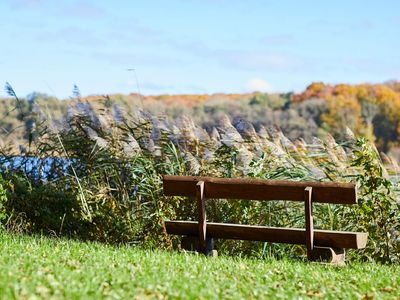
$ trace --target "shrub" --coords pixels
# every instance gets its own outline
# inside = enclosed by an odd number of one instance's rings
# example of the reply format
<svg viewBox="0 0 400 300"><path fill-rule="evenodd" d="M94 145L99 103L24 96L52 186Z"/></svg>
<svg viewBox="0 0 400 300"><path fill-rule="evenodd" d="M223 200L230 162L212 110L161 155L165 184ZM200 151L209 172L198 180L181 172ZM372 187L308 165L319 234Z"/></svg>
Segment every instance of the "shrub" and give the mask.
<svg viewBox="0 0 400 300"><path fill-rule="evenodd" d="M355 175L360 189L360 193L358 206L354 214L356 223L359 229L369 233L369 242L364 252L367 257L371 257L382 262L400 262L400 202L396 193L394 184L388 178L376 148L364 138L360 138L356 141L354 153L355 157L351 165L360 168L360 171Z"/></svg>
<svg viewBox="0 0 400 300"><path fill-rule="evenodd" d="M0 173L0 226L2 225L2 221L3 223L7 218L7 213L6 209L7 203L8 197L7 199L7 194L6 190L10 183L4 180Z"/></svg>

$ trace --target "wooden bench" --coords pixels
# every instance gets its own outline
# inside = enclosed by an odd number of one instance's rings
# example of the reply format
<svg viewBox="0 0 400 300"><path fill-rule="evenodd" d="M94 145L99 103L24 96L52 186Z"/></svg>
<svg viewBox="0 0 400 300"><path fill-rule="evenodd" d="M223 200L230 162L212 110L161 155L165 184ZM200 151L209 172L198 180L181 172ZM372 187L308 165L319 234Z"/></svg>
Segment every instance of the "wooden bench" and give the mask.
<svg viewBox="0 0 400 300"><path fill-rule="evenodd" d="M331 263L343 264L345 256L344 248L358 249L365 248L368 234L360 232L337 231L314 229L313 222L312 206L313 202L340 204L357 204L357 190L354 184L346 183L297 182L253 179L239 179L164 175L163 180L163 187L164 195L171 196L182 196L195 197L197 204L198 222L190 221L165 221L166 233L194 237L198 240L197 251L208 254L213 250L213 238L259 241L278 243L301 244L305 245L307 249L307 255L310 260L314 260L329 257ZM206 221L206 199L219 199L275 200L299 201L304 203L305 215L305 229L299 228L284 228L233 224L217 223L210 223Z"/></svg>

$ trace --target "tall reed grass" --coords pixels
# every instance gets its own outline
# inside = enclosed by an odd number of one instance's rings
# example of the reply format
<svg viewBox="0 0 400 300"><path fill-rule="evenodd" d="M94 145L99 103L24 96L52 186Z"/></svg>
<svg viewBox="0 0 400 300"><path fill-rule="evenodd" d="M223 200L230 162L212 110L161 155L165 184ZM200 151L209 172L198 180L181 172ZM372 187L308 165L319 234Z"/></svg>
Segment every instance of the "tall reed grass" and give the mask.
<svg viewBox="0 0 400 300"><path fill-rule="evenodd" d="M162 174L189 175L203 175L221 177L252 177L256 178L319 181L357 182L360 190L359 205L352 207L333 205L314 205L316 226L325 229L362 230L371 233L367 249L349 255L361 259L373 259L388 262L400 262L400 210L397 163L386 157L384 163L372 144L362 138L355 138L349 130L347 143L338 144L328 133L323 140L315 138L311 144L302 140L290 141L278 128L261 128L257 132L247 120L238 120L233 126L228 116L221 117L219 124L210 133L197 125L187 115L171 121L167 116L153 116L140 109L126 114L119 106L104 106L95 109L92 104L78 99L61 121L53 119L46 113L37 114L30 134L34 137L24 153L18 153L15 149L5 146L1 148L0 173L6 183L0 186L5 192L1 200L4 217L3 223L11 230L48 233L106 242L139 244L151 247L170 247L178 245L179 238L167 236L163 223L167 219L193 219L196 215L193 199L164 197L162 193ZM303 206L289 202L226 201L216 198L207 207L208 218L213 221L276 226L304 227ZM221 251L244 255L268 256L297 255L305 254L303 247L245 242L220 241L218 245Z"/></svg>

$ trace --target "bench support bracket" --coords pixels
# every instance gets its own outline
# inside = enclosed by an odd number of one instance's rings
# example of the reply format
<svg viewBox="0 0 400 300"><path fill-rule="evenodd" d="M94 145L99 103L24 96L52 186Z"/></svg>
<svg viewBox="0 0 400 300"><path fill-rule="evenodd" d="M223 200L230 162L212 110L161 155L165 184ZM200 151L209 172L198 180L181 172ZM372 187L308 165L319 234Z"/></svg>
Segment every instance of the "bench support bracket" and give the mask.
<svg viewBox="0 0 400 300"><path fill-rule="evenodd" d="M197 203L198 219L198 232L199 236L198 251L202 253L206 253L207 246L206 229L206 219L205 200L204 185L205 187L204 181L199 181L196 186L196 199Z"/></svg>
<svg viewBox="0 0 400 300"><path fill-rule="evenodd" d="M314 245L314 228L313 224L312 203L312 187L306 187L304 191L305 214L306 239L307 256L309 260L310 258L311 260L312 256Z"/></svg>

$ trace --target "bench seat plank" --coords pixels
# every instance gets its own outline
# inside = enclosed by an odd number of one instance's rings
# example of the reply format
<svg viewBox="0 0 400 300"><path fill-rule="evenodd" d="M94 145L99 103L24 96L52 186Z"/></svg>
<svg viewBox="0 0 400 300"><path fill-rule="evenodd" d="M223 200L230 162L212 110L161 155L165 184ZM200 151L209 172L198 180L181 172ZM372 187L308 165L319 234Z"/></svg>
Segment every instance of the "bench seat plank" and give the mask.
<svg viewBox="0 0 400 300"><path fill-rule="evenodd" d="M299 182L276 180L248 179L244 178L219 178L205 177L185 176L163 175L163 187L164 195L169 196L196 196L196 183L203 180L205 184L205 198L261 200L279 200L304 201L304 189L307 187L312 187L312 202L343 204L357 204L357 189L355 185L351 183L313 182Z"/></svg>
<svg viewBox="0 0 400 300"><path fill-rule="evenodd" d="M250 240L268 242L296 244L306 244L306 233L305 229L256 226L221 223L207 223L206 228L208 238L218 238L244 240ZM334 231L314 229L314 245L323 247L342 248L360 249L365 248L367 240L368 234L361 232ZM198 222L192 221L165 221L166 230L169 234L193 236L198 236Z"/></svg>

